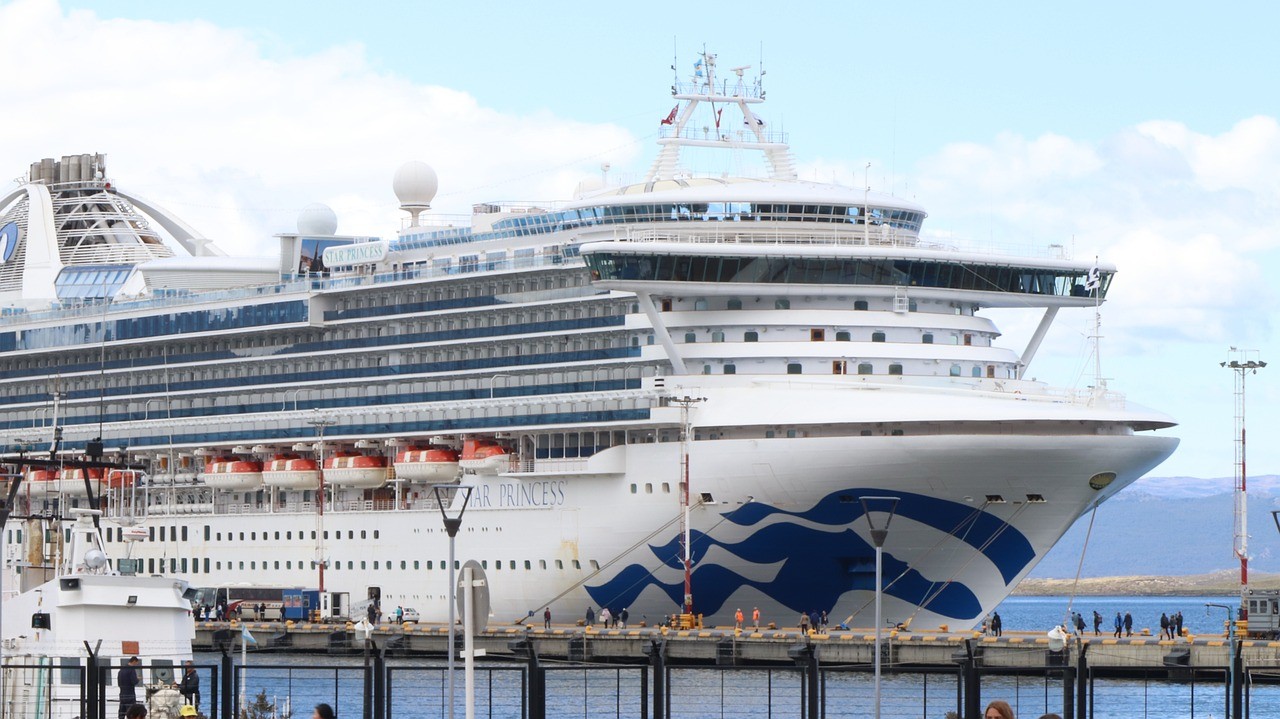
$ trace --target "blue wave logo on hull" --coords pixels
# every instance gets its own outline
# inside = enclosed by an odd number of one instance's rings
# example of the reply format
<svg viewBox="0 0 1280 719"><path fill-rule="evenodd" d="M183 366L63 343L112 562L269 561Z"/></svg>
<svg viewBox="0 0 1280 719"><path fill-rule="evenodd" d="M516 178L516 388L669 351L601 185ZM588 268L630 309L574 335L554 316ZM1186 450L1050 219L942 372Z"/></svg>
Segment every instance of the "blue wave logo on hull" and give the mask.
<svg viewBox="0 0 1280 719"><path fill-rule="evenodd" d="M754 501L722 516L733 524L749 528L777 515L836 528L832 532L791 521L774 521L737 543L722 542L703 532L691 532L691 553L694 563L693 584L699 610L710 615L720 611L734 593L750 586L796 612L835 607L838 598L852 590L874 591L874 548L849 527L863 519L863 507L855 497L882 494L883 490L850 489L832 493L804 512L789 512ZM1004 521L971 506L912 493L899 493L896 515L925 524L973 547L994 565L1008 585L1034 558L1034 551L1026 537ZM982 612L981 602L970 589L959 582L931 581L886 550L883 560L887 595L957 620L974 619ZM632 563L603 584L586 588L594 601L603 606L630 606L649 587L660 589L677 607L683 600L683 581L668 585L654 577L651 569ZM754 581L719 564L701 564L710 549L718 547L750 565L777 565L777 573L768 581ZM661 564L679 570L683 567L679 535L666 543L648 547Z"/></svg>

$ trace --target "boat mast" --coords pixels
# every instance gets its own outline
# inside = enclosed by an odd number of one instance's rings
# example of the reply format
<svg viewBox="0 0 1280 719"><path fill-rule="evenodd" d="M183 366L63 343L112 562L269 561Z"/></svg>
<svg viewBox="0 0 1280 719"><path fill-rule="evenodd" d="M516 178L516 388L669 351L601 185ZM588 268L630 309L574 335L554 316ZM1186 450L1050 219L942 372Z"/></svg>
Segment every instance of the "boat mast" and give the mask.
<svg viewBox="0 0 1280 719"><path fill-rule="evenodd" d="M1241 563L1240 583L1242 598L1246 592L1248 584L1247 567L1248 563L1247 542L1247 480L1246 457L1246 377L1251 372L1255 375L1259 369L1266 367L1266 362L1259 360L1257 350L1242 350L1230 346L1228 361L1221 362L1220 366L1232 369L1235 376L1234 398L1235 412L1235 435L1234 490L1235 494L1234 513L1234 550ZM1242 612L1245 606L1242 602Z"/></svg>

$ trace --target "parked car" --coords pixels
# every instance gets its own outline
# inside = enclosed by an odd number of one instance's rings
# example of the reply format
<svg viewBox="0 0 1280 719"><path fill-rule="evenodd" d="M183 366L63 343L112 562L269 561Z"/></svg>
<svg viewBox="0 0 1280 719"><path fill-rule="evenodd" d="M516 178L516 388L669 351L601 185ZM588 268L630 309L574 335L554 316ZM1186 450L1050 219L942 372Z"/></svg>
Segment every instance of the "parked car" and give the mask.
<svg viewBox="0 0 1280 719"><path fill-rule="evenodd" d="M402 623L418 623L420 620L420 614L416 609L407 607L403 609Z"/></svg>

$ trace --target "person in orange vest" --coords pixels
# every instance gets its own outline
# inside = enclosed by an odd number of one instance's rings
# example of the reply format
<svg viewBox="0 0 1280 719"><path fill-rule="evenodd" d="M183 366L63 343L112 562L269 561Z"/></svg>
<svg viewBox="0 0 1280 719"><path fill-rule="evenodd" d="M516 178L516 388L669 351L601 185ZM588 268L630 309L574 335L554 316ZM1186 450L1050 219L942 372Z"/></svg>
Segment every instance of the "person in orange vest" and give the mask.
<svg viewBox="0 0 1280 719"><path fill-rule="evenodd" d="M757 631L759 629L760 615L760 611L757 607L753 608L752 616L754 627Z"/></svg>
<svg viewBox="0 0 1280 719"><path fill-rule="evenodd" d="M739 607L735 613L735 628L741 630L744 619L742 611Z"/></svg>

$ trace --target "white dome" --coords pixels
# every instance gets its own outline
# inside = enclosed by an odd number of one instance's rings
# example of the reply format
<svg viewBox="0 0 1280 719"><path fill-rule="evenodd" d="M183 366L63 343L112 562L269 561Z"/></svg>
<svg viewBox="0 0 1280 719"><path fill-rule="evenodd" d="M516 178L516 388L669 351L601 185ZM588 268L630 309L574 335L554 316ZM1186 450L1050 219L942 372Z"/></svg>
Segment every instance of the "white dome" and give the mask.
<svg viewBox="0 0 1280 719"><path fill-rule="evenodd" d="M438 189L438 179L435 170L425 163L418 161L409 161L402 165L396 172L393 179L393 190L403 207L429 207Z"/></svg>
<svg viewBox="0 0 1280 719"><path fill-rule="evenodd" d="M325 204L319 203L313 203L304 208L299 214L297 220L297 228L298 234L306 236L331 236L336 233L337 225L337 218L335 212Z"/></svg>

